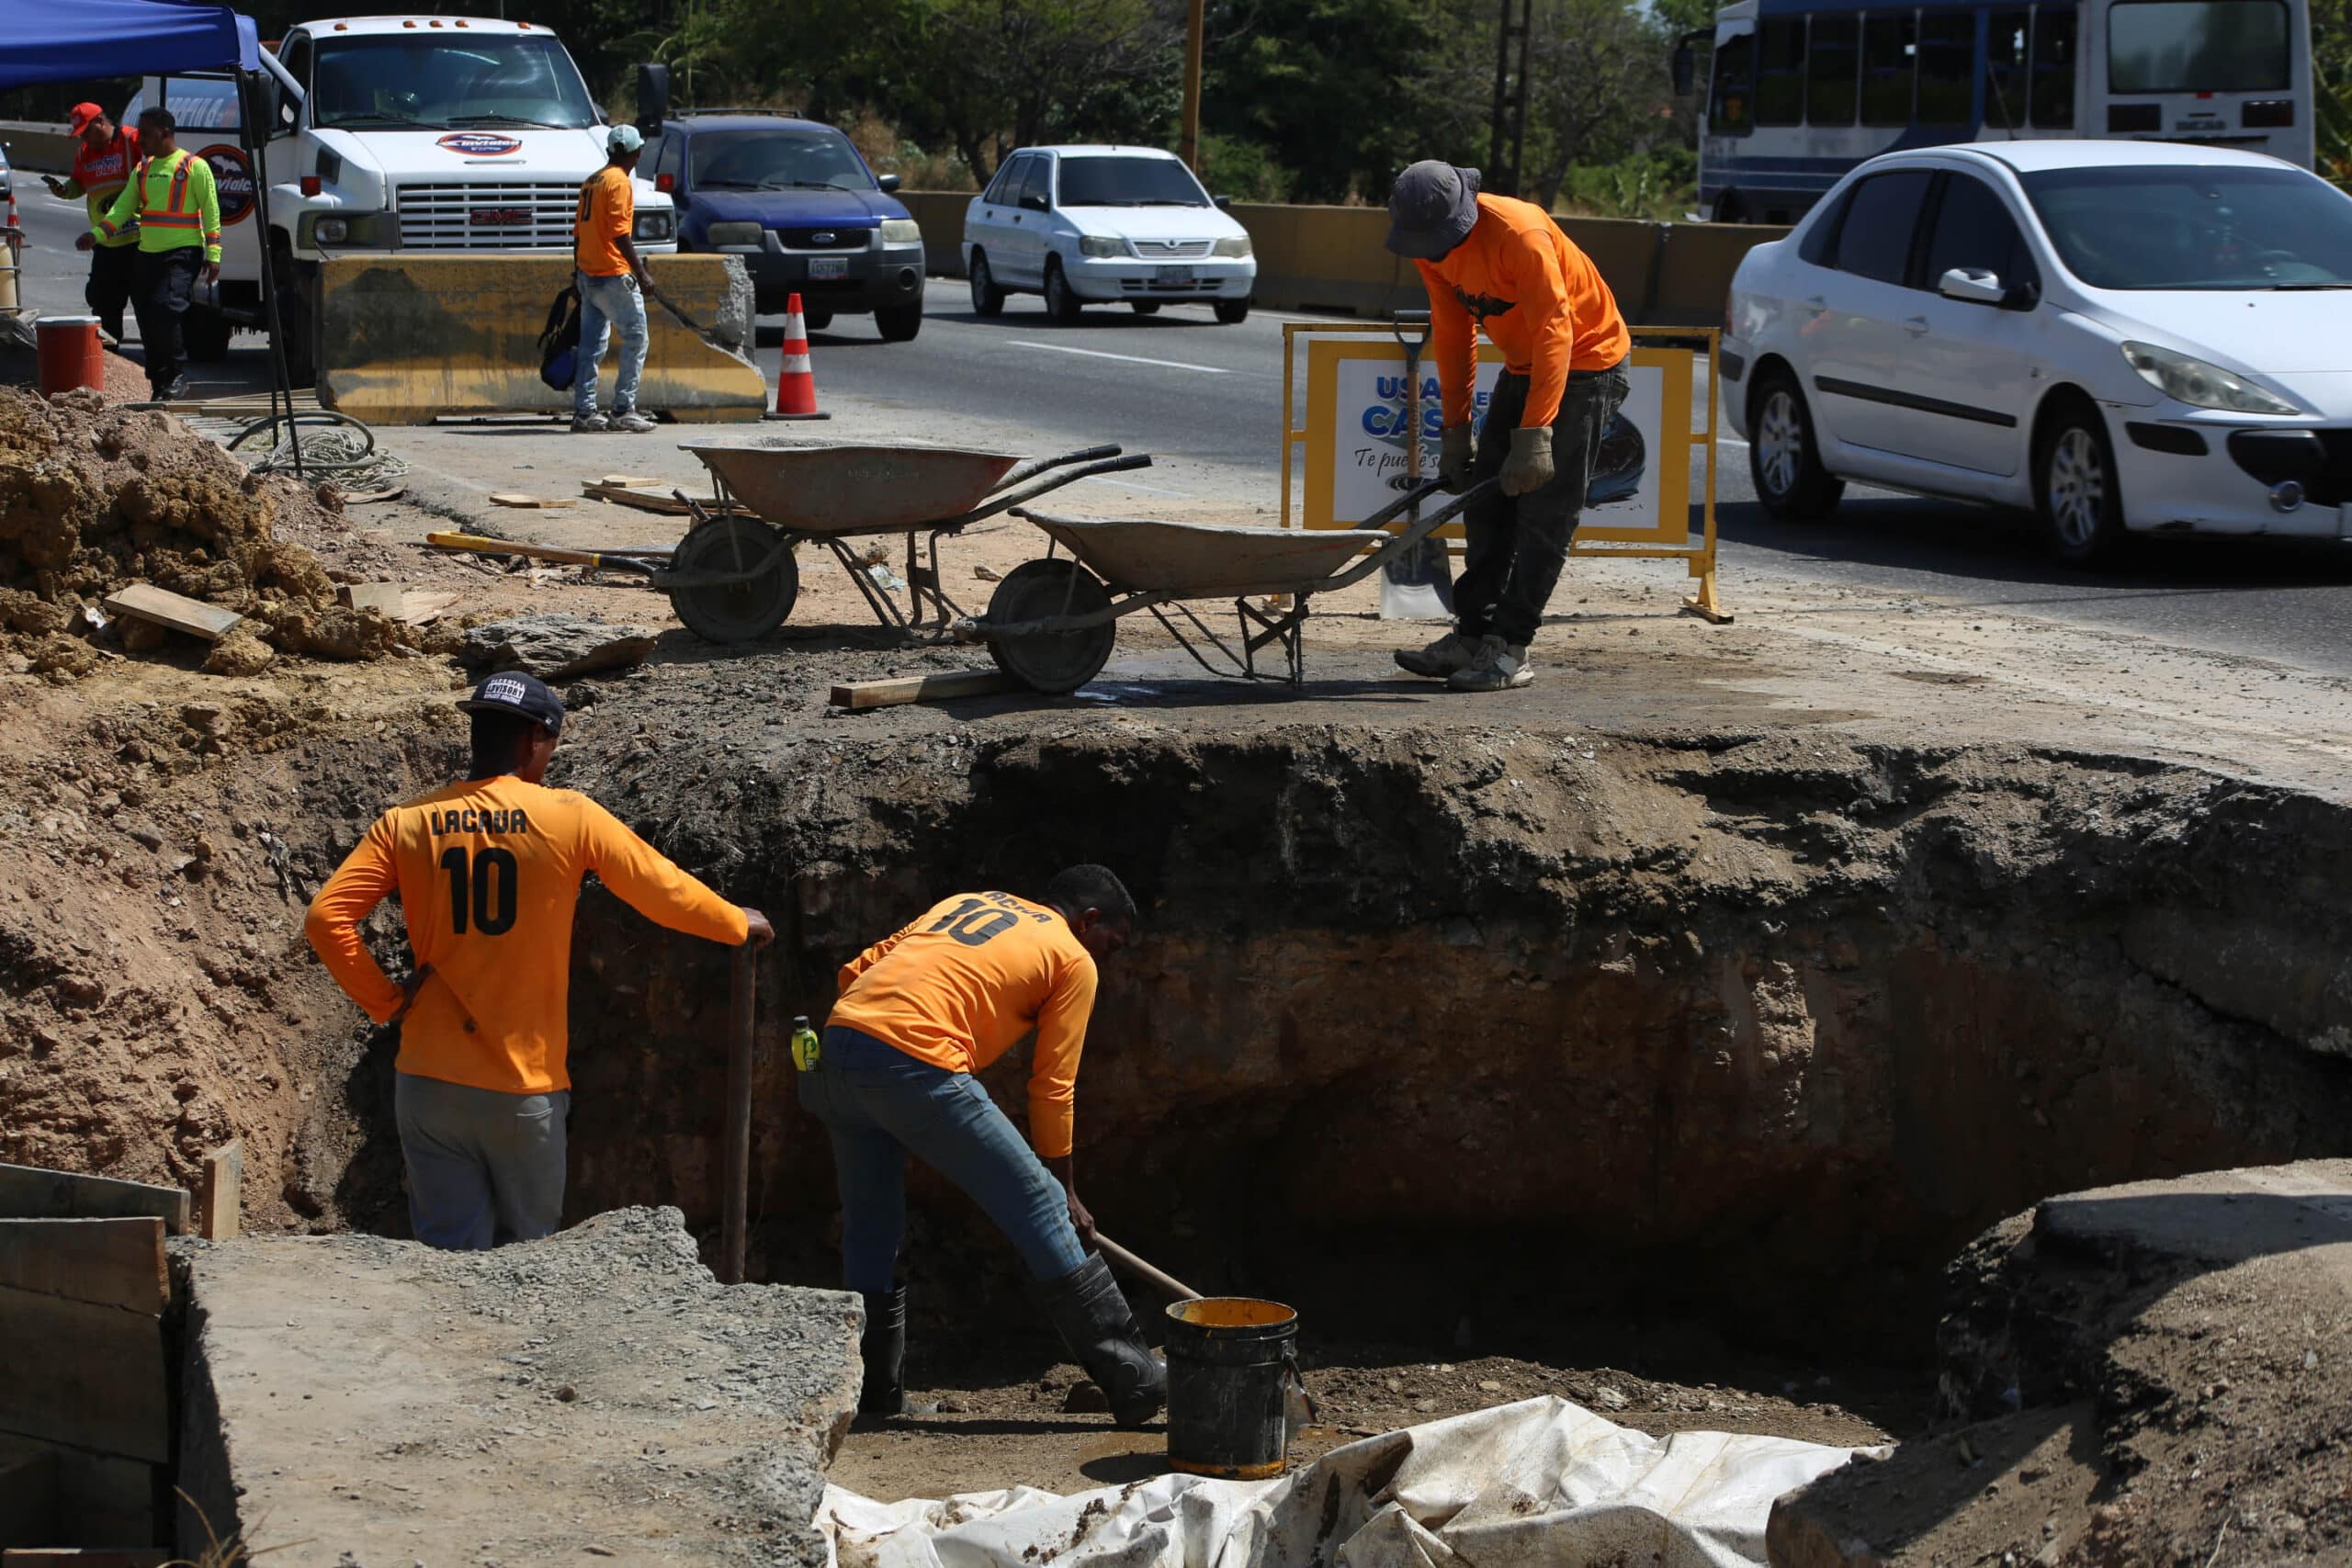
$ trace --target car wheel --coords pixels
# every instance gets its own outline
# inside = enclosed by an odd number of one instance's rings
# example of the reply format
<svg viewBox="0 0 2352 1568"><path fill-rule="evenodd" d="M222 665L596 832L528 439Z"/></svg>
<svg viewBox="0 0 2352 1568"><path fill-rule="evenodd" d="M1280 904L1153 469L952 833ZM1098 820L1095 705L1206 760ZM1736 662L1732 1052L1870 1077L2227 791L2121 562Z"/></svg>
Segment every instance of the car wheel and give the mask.
<svg viewBox="0 0 2352 1568"><path fill-rule="evenodd" d="M876 321L881 336L885 342L900 343L913 340L920 332L923 318L922 306L917 304L909 306L879 307L875 311Z"/></svg>
<svg viewBox="0 0 2352 1568"><path fill-rule="evenodd" d="M1161 307L1161 302L1151 300L1133 300L1128 302L1132 310L1138 316L1152 316L1158 314Z"/></svg>
<svg viewBox="0 0 2352 1568"><path fill-rule="evenodd" d="M806 331L818 332L830 329L834 321L834 313L831 309L804 308L803 321Z"/></svg>
<svg viewBox="0 0 2352 1568"><path fill-rule="evenodd" d="M1002 312L1006 299L1005 291L996 287L985 253L976 249L971 255L968 267L968 278L972 309L981 318L994 318Z"/></svg>
<svg viewBox="0 0 2352 1568"><path fill-rule="evenodd" d="M2124 534L2122 502L2111 443L2095 406L2072 397L2042 426L2036 444L2035 472L2037 508L2052 554L2072 564L2088 565L2112 554Z"/></svg>
<svg viewBox="0 0 2352 1568"><path fill-rule="evenodd" d="M1216 320L1222 324L1238 324L1246 321L1250 311L1251 302L1248 298L1237 300L1217 300L1214 308Z"/></svg>
<svg viewBox="0 0 2352 1568"><path fill-rule="evenodd" d="M1815 433L1804 395L1792 376L1777 370L1760 378L1753 394L1749 424L1749 457L1752 481L1759 502L1770 515L1783 521L1812 520L1825 515L1835 508L1844 491L1844 482L1831 476L1822 464Z"/></svg>
<svg viewBox="0 0 2352 1568"><path fill-rule="evenodd" d="M1048 262L1044 279L1044 299L1047 313L1056 322L1066 325L1078 323L1084 306L1069 285L1057 257Z"/></svg>

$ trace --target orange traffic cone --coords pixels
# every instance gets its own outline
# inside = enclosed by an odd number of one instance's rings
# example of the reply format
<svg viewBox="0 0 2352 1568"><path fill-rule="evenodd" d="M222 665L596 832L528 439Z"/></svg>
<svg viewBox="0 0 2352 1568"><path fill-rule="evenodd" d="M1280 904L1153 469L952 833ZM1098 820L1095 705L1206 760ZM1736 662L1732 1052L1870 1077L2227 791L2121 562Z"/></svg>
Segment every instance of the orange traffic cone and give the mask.
<svg viewBox="0 0 2352 1568"><path fill-rule="evenodd" d="M818 420L831 417L818 410L801 297L796 292L789 297L785 322L781 368L777 384L775 407L769 418L780 420Z"/></svg>

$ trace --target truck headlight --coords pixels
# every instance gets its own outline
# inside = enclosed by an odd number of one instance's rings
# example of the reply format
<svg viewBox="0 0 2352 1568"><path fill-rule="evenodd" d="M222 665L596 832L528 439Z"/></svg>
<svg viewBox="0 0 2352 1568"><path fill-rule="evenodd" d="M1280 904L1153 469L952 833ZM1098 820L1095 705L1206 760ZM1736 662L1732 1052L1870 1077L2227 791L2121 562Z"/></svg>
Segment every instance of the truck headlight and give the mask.
<svg viewBox="0 0 2352 1568"><path fill-rule="evenodd" d="M674 214L667 209L639 213L635 220L633 236L637 241L663 242L671 240L674 234Z"/></svg>
<svg viewBox="0 0 2352 1568"><path fill-rule="evenodd" d="M341 218L322 218L316 222L313 232L315 240L322 244L340 244L345 243L348 235L348 222Z"/></svg>
<svg viewBox="0 0 2352 1568"><path fill-rule="evenodd" d="M1127 243L1123 239L1108 237L1082 236L1080 242L1080 254L1092 258L1113 258L1125 256L1130 254Z"/></svg>
<svg viewBox="0 0 2352 1568"><path fill-rule="evenodd" d="M1214 255L1222 258L1243 259L1250 258L1253 254L1251 241L1248 235L1218 239L1215 243Z"/></svg>
<svg viewBox="0 0 2352 1568"><path fill-rule="evenodd" d="M2263 415L2295 415L2300 410L2229 371L2205 361L2144 343L2127 342L2120 346L2128 363L2144 379L2169 397L2192 406Z"/></svg>
<svg viewBox="0 0 2352 1568"><path fill-rule="evenodd" d="M315 215L304 214L298 219L296 239L298 246L348 246L372 248L391 248L397 244L397 225L389 212L345 212Z"/></svg>
<svg viewBox="0 0 2352 1568"><path fill-rule="evenodd" d="M724 221L711 223L707 230L707 243L717 248L741 246L757 249L763 247L765 231L763 225L755 221ZM641 219L639 237L644 237Z"/></svg>
<svg viewBox="0 0 2352 1568"><path fill-rule="evenodd" d="M921 243L922 238L920 222L910 219L884 219L879 225L879 243L884 245L897 245Z"/></svg>

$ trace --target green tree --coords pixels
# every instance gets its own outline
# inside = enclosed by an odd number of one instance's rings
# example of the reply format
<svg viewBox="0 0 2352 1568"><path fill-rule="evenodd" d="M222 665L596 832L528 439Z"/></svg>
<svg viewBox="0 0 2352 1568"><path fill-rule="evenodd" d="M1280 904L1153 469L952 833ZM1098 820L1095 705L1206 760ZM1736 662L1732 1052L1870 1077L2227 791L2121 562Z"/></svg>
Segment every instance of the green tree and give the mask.
<svg viewBox="0 0 2352 1568"><path fill-rule="evenodd" d="M1667 27L1631 0L1538 0L1530 60L1529 142L1524 162L1524 196L1548 208L1555 202L1572 167L1614 163L1658 135L1673 131L1668 60L1671 45Z"/></svg>

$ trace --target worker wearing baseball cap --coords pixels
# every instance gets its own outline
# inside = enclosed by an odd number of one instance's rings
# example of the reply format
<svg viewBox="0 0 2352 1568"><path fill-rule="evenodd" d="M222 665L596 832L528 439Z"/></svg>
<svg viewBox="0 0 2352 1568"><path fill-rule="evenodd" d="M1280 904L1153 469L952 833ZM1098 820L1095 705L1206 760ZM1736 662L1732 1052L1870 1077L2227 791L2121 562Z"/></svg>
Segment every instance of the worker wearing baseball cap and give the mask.
<svg viewBox="0 0 2352 1568"><path fill-rule="evenodd" d="M98 224L128 181L141 154L137 131L116 122L95 102L76 104L69 114L68 127L77 144L69 177L42 176L51 194L62 198L85 197L90 228L76 239L76 248L90 253L91 264L84 298L109 337L119 343L124 335L124 310L132 298L138 236L135 229L110 236L99 232Z"/></svg>
<svg viewBox="0 0 2352 1568"><path fill-rule="evenodd" d="M644 265L634 244L633 173L641 154L643 137L635 126L613 126L607 136L608 164L582 185L575 221L575 286L579 293L581 337L573 385L573 433L623 432L640 434L655 428L653 423L637 412L635 402L648 346ZM619 328L620 357L610 416L599 413L596 403L599 363L605 351L610 328Z"/></svg>
<svg viewBox="0 0 2352 1568"><path fill-rule="evenodd" d="M565 1179L565 1122L569 1107L567 995L574 908L582 876L591 870L616 895L660 925L729 945L772 941L773 929L760 911L729 904L675 866L588 797L541 784L565 716L558 694L531 675L504 671L488 677L460 706L471 715L471 765L466 776L386 811L311 902L305 932L338 982L377 1023L401 1023L394 1100L415 1237L439 1248L472 1249L548 1235L560 1224ZM385 896L399 893L414 966L402 983L390 980L369 953L357 929Z"/></svg>
<svg viewBox="0 0 2352 1568"><path fill-rule="evenodd" d="M1416 674L1447 679L1454 691L1494 691L1526 685L1533 679L1528 649L1564 567L1604 431L1627 395L1630 335L1611 290L1589 258L1535 204L1479 192L1479 172L1427 160L1407 168L1395 181L1387 249L1416 263L1427 288L1431 313L1430 339L1443 411L1440 476L1456 484L1499 476L1500 485L1464 514L1468 558L1454 589L1457 626L1426 649L1397 652L1397 664ZM1474 442L1476 341L1480 331L1504 353L1505 365Z"/></svg>

